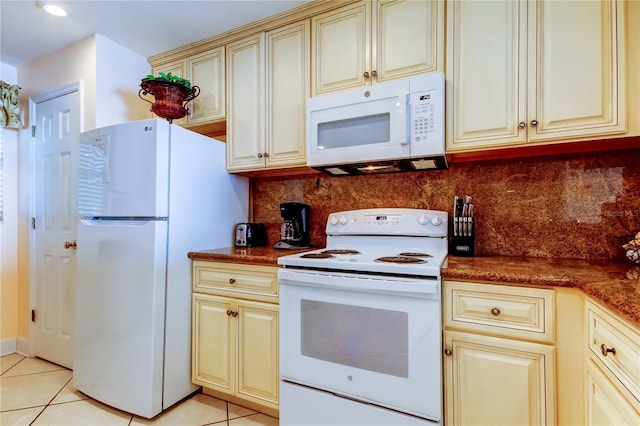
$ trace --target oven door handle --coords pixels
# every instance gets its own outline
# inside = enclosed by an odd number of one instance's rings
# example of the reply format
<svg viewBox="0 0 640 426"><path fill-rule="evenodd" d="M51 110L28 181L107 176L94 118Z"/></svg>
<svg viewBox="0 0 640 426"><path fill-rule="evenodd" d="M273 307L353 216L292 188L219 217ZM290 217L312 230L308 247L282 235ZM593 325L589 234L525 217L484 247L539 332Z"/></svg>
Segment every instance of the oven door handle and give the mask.
<svg viewBox="0 0 640 426"><path fill-rule="evenodd" d="M277 275L280 286L296 286L330 288L359 292L373 292L427 298L440 298L440 280L436 278L411 278L341 273L336 273L286 268L279 268Z"/></svg>

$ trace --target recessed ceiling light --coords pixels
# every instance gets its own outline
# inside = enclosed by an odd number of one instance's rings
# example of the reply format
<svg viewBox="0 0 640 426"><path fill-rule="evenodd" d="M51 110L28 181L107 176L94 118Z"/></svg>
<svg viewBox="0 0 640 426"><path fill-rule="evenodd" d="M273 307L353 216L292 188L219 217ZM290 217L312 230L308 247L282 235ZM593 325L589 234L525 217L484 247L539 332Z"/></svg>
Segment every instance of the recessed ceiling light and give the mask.
<svg viewBox="0 0 640 426"><path fill-rule="evenodd" d="M58 6L51 4L45 4L44 6L44 10L53 15L61 17L67 16L67 12L65 10Z"/></svg>

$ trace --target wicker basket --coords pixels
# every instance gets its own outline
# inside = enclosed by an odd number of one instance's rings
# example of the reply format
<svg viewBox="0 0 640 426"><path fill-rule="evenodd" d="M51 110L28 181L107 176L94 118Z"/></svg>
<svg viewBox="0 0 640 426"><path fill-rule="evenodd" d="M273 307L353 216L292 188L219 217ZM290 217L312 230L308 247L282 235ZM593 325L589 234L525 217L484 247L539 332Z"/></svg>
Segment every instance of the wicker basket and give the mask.
<svg viewBox="0 0 640 426"><path fill-rule="evenodd" d="M199 86L194 86L188 89L182 85L167 81L155 80L143 80L140 86L139 97L147 102L151 103L151 111L160 117L165 118L170 122L174 119L179 119L187 115L189 111L186 104L198 96L200 91ZM153 102L142 96L150 94L155 98Z"/></svg>

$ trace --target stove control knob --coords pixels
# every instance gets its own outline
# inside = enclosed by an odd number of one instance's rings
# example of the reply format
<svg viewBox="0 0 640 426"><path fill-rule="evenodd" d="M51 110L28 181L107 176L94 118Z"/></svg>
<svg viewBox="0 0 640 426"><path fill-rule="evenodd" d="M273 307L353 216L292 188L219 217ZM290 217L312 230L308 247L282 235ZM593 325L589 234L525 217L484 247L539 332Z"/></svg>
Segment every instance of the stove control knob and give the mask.
<svg viewBox="0 0 640 426"><path fill-rule="evenodd" d="M333 214L330 218L330 225L334 226L337 225L338 221L337 217L334 215Z"/></svg>
<svg viewBox="0 0 640 426"><path fill-rule="evenodd" d="M441 225L443 221L442 220L440 217L441 216L436 215L431 219L431 223L435 226L437 226Z"/></svg>
<svg viewBox="0 0 640 426"><path fill-rule="evenodd" d="M426 213L425 213L420 216L419 216L418 220L419 224L424 225L429 223L430 222L429 218Z"/></svg>
<svg viewBox="0 0 640 426"><path fill-rule="evenodd" d="M342 226L343 225L347 224L348 220L347 216L346 215L342 215L339 220L339 222Z"/></svg>

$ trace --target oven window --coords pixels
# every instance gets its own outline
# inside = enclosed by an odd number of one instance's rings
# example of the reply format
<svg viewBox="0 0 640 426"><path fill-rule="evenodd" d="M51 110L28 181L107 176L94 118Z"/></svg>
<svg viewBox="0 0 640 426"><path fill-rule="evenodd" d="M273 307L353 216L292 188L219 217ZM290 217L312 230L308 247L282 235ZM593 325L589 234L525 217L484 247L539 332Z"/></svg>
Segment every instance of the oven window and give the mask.
<svg viewBox="0 0 640 426"><path fill-rule="evenodd" d="M390 141L391 117L389 113L382 113L366 116L360 116L352 118L321 123L318 124L318 149L328 149L341 148L360 145L383 143L387 143Z"/></svg>
<svg viewBox="0 0 640 426"><path fill-rule="evenodd" d="M301 335L301 351L303 355L317 359L385 374L408 378L408 316L406 312L309 300L302 300L301 309L302 324Z"/></svg>

